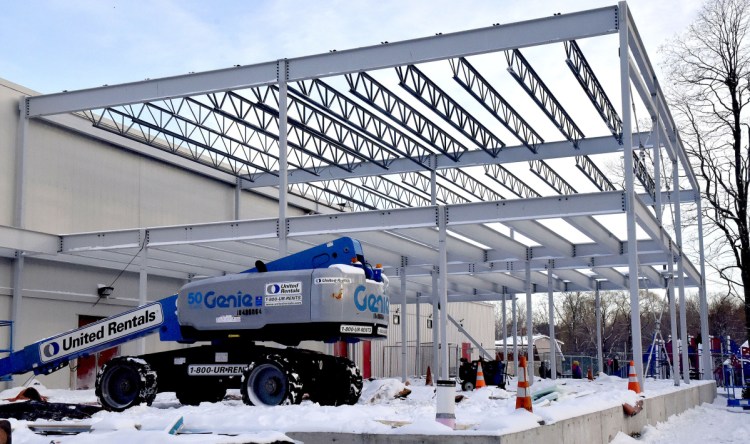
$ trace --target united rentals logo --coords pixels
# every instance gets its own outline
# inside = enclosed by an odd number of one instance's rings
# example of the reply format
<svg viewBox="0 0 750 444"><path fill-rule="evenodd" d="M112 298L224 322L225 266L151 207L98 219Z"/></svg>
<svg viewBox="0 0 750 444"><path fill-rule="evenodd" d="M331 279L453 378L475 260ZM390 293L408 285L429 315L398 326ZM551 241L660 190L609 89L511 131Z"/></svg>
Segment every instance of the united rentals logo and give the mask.
<svg viewBox="0 0 750 444"><path fill-rule="evenodd" d="M43 342L39 346L39 351L42 362L47 362L104 344L119 338L159 326L163 323L163 314L161 304L155 303L101 322L80 328L70 333L59 336Z"/></svg>

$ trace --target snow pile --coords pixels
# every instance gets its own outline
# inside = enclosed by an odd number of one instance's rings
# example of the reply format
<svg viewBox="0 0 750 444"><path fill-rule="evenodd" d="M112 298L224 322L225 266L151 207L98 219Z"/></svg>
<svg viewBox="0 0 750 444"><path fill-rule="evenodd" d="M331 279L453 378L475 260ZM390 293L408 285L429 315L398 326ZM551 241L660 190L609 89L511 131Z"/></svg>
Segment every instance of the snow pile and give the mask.
<svg viewBox="0 0 750 444"><path fill-rule="evenodd" d="M424 379L414 379L408 386L396 378L365 381L361 398L356 405L332 407L305 401L298 405L267 407L248 406L243 404L237 390L232 392L220 403L204 403L199 406L181 406L173 393L159 393L152 406L137 406L120 413L101 411L88 420L69 422L91 425L94 432L72 436L55 436L55 442L75 444L107 442L115 444L182 443L270 442L287 439L284 434L291 432L304 432L451 435L500 435L526 430L594 411L620 406L624 403L635 404L640 396L627 390L627 379L603 375L593 381L564 379L556 381L537 379L531 389L533 395L545 391L555 394L541 403L534 404L534 413L515 409L516 382L511 380L505 390L492 386L465 393L456 387L457 402L456 409L457 431L435 422L435 387L424 385ZM52 402L75 403L97 403L93 390L72 391L48 389L42 386L35 387ZM12 420L14 443L49 444L50 438L35 434L28 428L29 422ZM678 390L671 380L661 381L647 379L643 396L647 397ZM192 434L168 436L165 431L180 416L184 421L183 431ZM691 425L699 422L697 418L715 407L704 406L682 415L690 418ZM16 388L0 392L0 399L12 398L20 391ZM648 428L644 436L658 436L660 428ZM624 436L616 438L623 444L632 438ZM750 436L749 425L744 425L744 437ZM232 440L218 434L235 435ZM733 413L747 420L750 416ZM728 415L724 411L708 413Z"/></svg>

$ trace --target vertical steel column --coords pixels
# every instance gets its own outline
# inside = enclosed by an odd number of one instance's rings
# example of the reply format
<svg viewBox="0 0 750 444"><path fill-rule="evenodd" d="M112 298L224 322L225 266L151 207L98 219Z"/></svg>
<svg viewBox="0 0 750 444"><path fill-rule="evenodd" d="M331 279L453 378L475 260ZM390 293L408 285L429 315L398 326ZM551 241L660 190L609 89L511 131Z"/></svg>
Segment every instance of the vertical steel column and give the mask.
<svg viewBox="0 0 750 444"><path fill-rule="evenodd" d="M598 373L603 373L604 369L603 364L603 353L602 330L602 314L601 309L600 286L599 281L595 281L595 299L596 321L597 352L598 364Z"/></svg>
<svg viewBox="0 0 750 444"><path fill-rule="evenodd" d="M439 291L440 321L439 326L440 340L441 380L449 380L449 355L447 335L447 313L448 309L447 290L448 283L447 278L447 207L443 205L439 207L439 225L438 229L439 233Z"/></svg>
<svg viewBox="0 0 750 444"><path fill-rule="evenodd" d="M416 311L415 316L416 320L415 324L416 330L415 344L416 348L415 355L415 373L418 377L422 375L421 346L421 313L420 300L421 292L416 292Z"/></svg>
<svg viewBox="0 0 750 444"><path fill-rule="evenodd" d="M506 320L507 322L506 304L507 292L503 291L503 296L501 304L502 308L502 327L503 349L503 361L505 364L507 370L508 357L507 356L507 325Z"/></svg>
<svg viewBox="0 0 750 444"><path fill-rule="evenodd" d="M288 176L287 178L288 160L288 153L287 136L288 132L287 123L287 93L288 63L286 59L282 59L277 62L277 78L279 89L279 117L278 121L279 135L279 223L278 231L279 243L279 257L285 257L288 251L287 232L286 226L287 210Z"/></svg>
<svg viewBox="0 0 750 444"><path fill-rule="evenodd" d="M28 108L28 98L25 97L19 100L19 118L17 127L15 161L15 173L14 216L13 220L15 228L24 228L25 224L25 203L24 199L25 195L25 183L26 141L28 129L28 117L27 112Z"/></svg>
<svg viewBox="0 0 750 444"><path fill-rule="evenodd" d="M15 251L16 256L13 262L13 279L11 311L11 319L13 323L11 327L11 331L9 344L11 349L16 350L15 343L17 341L18 333L17 326L21 318L21 311L23 299L23 273L25 261L25 258L22 251Z"/></svg>
<svg viewBox="0 0 750 444"><path fill-rule="evenodd" d="M714 379L711 370L713 366L711 355L708 320L708 311L706 287L704 247L702 215L702 206L700 194L696 198L698 224L699 254L701 279L699 292L700 300L700 318L702 342L703 356L702 356L704 372L701 379Z"/></svg>
<svg viewBox="0 0 750 444"><path fill-rule="evenodd" d="M628 279L630 295L632 349L636 372L640 387L644 389L640 314L639 297L637 237L636 233L635 196L635 190L633 160L633 144L631 114L631 99L629 65L630 58L629 49L629 43L630 33L627 6L626 2L618 2L619 10L620 29L619 33L620 53L620 73L622 105L622 119L626 191L627 231L629 275Z"/></svg>
<svg viewBox="0 0 750 444"><path fill-rule="evenodd" d="M436 171L437 163L435 154L430 154L430 165L432 168L430 172L430 187L431 205L433 206L437 205L437 201L436 197L437 191L437 186Z"/></svg>
<svg viewBox="0 0 750 444"><path fill-rule="evenodd" d="M555 327L554 304L553 294L554 295L552 270L553 268L553 262L551 259L548 263L547 273L548 287L548 294L549 316L548 322L549 328L550 356L550 363L549 367L551 374L551 379L555 380L557 372L557 364L556 366L557 352Z"/></svg>
<svg viewBox="0 0 750 444"><path fill-rule="evenodd" d="M518 335L517 304L516 300L518 295L514 294L512 301L511 307L512 313L511 312L512 320L512 331L514 342L513 346L514 364L514 373L517 377L518 373L518 365L519 361L518 352Z"/></svg>
<svg viewBox="0 0 750 444"><path fill-rule="evenodd" d="M433 355L432 364L433 374L439 374L440 368L440 352L438 347L439 341L439 313L438 304L439 296L438 292L439 280L439 272L436 266L432 273L432 345Z"/></svg>
<svg viewBox="0 0 750 444"><path fill-rule="evenodd" d="M683 253L681 215L681 205L679 199L679 193L680 189L679 185L678 164L676 159L672 162L673 166L672 172L674 189L673 191L678 196L674 205L676 243L678 248L677 277L677 282L679 293L680 338L681 352L682 373L684 382L690 384L689 371L688 338L684 278ZM673 347L675 346L675 342L673 338Z"/></svg>
<svg viewBox="0 0 750 444"><path fill-rule="evenodd" d="M25 228L25 181L26 171L25 167L26 157L26 141L28 129L28 97L22 97L19 102L19 118L17 127L15 161L15 180L13 225L17 228ZM13 263L13 281L11 309L11 317L12 323L9 345L14 351L18 335L17 326L21 318L21 314L23 298L23 273L25 260L23 251L16 251Z"/></svg>
<svg viewBox="0 0 750 444"><path fill-rule="evenodd" d="M242 182L242 178L238 177L236 179L234 198L234 220L240 220L240 208L241 200Z"/></svg>
<svg viewBox="0 0 750 444"><path fill-rule="evenodd" d="M407 341L407 318L406 285L406 271L405 267L399 268L402 301L401 306L401 315L400 319L401 325L402 348L401 352L402 364L402 382L406 383L408 375L408 364Z"/></svg>
<svg viewBox="0 0 750 444"><path fill-rule="evenodd" d="M526 315L527 345L528 380L530 387L534 382L534 373L533 332L532 309L532 295L531 272L531 266L529 261L526 261L525 265L526 305Z"/></svg>
<svg viewBox="0 0 750 444"><path fill-rule="evenodd" d="M669 277L667 289L667 297L669 298L670 316L670 329L672 352L672 376L674 380L674 385L679 387L680 383L679 358L677 324L677 320L676 305L674 289L674 276L673 255L670 254L668 265L668 269Z"/></svg>
<svg viewBox="0 0 750 444"><path fill-rule="evenodd" d="M148 267L148 231L144 229L140 230L140 235L142 246L139 255L139 305L144 305L147 301L147 289ZM142 338L138 340L137 345L138 354L146 354L146 338Z"/></svg>

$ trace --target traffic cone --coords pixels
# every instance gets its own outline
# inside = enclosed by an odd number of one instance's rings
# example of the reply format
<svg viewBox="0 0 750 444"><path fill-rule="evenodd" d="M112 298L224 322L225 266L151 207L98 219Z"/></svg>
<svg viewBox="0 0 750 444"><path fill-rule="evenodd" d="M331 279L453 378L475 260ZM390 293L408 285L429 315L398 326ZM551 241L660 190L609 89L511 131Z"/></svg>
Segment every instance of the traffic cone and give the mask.
<svg viewBox="0 0 750 444"><path fill-rule="evenodd" d="M589 366L587 374L587 379L591 381L594 379L592 370Z"/></svg>
<svg viewBox="0 0 750 444"><path fill-rule="evenodd" d="M426 373L425 385L427 386L431 386L432 384L432 376L430 367L428 366Z"/></svg>
<svg viewBox="0 0 750 444"><path fill-rule="evenodd" d="M641 389L638 381L635 368L635 364L633 360L631 360L629 366L629 375L628 390L634 391L636 393L641 393Z"/></svg>
<svg viewBox="0 0 750 444"><path fill-rule="evenodd" d="M522 408L532 412L532 402L527 373L527 362L525 356L521 356L519 359L519 368L516 404L516 409L520 409Z"/></svg>
<svg viewBox="0 0 750 444"><path fill-rule="evenodd" d="M486 387L483 370L482 367L481 362L478 362L475 387L476 389L484 387Z"/></svg>

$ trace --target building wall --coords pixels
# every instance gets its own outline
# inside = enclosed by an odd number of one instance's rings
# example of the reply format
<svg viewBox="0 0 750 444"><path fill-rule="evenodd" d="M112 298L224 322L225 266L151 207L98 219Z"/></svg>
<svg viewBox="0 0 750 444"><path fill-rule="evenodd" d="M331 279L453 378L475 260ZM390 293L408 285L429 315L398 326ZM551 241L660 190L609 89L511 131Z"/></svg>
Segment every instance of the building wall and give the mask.
<svg viewBox="0 0 750 444"><path fill-rule="evenodd" d="M407 305L407 313L405 317L400 311L400 305L391 305L391 321L387 339L372 342L372 377L398 377L402 376L401 363L402 326L392 324L393 316L397 307L402 321L407 323L407 374L411 377L424 375L428 366L432 367L432 374L436 374L431 358L433 349L433 333L438 331L437 321L433 323L433 328L428 328L428 319L432 319L432 304L420 304L418 322L416 315L417 309L416 304ZM495 309L492 304L477 302L466 302L462 303L449 303L447 313L457 321L463 320L463 328L493 356L495 335L494 328ZM450 320L447 326L447 338L449 345L451 361L451 373L453 373L457 360L460 356L462 343L471 342ZM362 357L362 344L357 344L354 348L355 361L361 368L364 364ZM417 336L417 325L419 329L420 358L418 366L416 360ZM471 359L477 359L480 355L479 350L471 343Z"/></svg>

